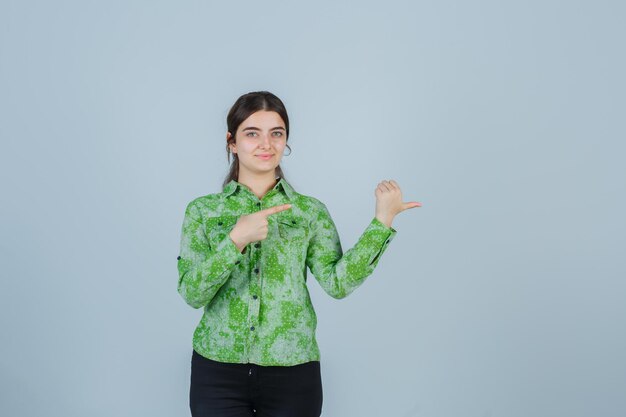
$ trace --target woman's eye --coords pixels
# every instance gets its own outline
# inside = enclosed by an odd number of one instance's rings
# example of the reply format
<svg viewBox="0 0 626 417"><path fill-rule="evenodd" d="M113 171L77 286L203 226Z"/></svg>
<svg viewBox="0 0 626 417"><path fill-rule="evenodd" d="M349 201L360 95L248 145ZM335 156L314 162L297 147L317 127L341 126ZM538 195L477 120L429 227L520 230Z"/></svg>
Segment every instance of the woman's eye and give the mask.
<svg viewBox="0 0 626 417"><path fill-rule="evenodd" d="M281 137L283 136L283 132L277 131L273 132L272 131L273 136L277 137ZM247 134L246 132L246 136L250 137L257 136L258 136L258 132L248 132Z"/></svg>

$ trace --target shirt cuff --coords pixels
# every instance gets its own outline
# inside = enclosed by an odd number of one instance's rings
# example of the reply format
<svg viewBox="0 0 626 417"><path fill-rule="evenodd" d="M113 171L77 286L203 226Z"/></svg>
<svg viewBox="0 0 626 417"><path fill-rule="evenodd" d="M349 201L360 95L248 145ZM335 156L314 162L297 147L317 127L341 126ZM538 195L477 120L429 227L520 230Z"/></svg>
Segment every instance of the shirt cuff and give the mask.
<svg viewBox="0 0 626 417"><path fill-rule="evenodd" d="M377 264L379 258L386 250L389 244L393 239L397 232L392 228L385 225L374 217L361 236L356 244L365 256L366 253L368 266L372 268Z"/></svg>
<svg viewBox="0 0 626 417"><path fill-rule="evenodd" d="M239 263L244 256L239 250L229 235L226 235L224 239L218 243L215 249L216 253L219 254L219 257L222 262L227 265L231 264L233 265Z"/></svg>
<svg viewBox="0 0 626 417"><path fill-rule="evenodd" d="M386 245L396 236L397 232L393 227L389 227L374 217L368 226L366 232L375 239L381 239L384 245Z"/></svg>

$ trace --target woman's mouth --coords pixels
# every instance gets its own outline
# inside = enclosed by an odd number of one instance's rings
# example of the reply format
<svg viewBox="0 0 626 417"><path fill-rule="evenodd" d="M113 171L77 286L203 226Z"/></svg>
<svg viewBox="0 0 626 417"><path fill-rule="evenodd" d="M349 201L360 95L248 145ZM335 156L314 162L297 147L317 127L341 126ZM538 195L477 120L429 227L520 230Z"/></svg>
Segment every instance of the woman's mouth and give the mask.
<svg viewBox="0 0 626 417"><path fill-rule="evenodd" d="M263 160L269 160L274 155L270 154L260 154L255 156Z"/></svg>

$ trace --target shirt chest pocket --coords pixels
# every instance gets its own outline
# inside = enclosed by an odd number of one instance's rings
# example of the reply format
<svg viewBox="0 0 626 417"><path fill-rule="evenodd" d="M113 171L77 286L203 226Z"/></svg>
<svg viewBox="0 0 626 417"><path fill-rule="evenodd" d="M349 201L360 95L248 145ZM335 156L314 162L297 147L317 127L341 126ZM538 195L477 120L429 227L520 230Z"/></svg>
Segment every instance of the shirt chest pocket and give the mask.
<svg viewBox="0 0 626 417"><path fill-rule="evenodd" d="M237 222L238 216L230 215L225 216L212 217L205 220L205 232L211 246L216 246L220 242L226 238Z"/></svg>
<svg viewBox="0 0 626 417"><path fill-rule="evenodd" d="M289 243L302 243L307 239L308 233L308 226L302 218L289 216L283 216L277 219L279 237Z"/></svg>

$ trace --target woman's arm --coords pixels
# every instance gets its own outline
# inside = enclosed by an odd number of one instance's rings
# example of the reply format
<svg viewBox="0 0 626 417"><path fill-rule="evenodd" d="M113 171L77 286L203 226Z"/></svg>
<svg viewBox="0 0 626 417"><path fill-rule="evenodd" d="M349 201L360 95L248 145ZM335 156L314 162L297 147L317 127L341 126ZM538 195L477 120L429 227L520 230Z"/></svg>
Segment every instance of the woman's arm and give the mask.
<svg viewBox="0 0 626 417"><path fill-rule="evenodd" d="M363 283L368 276L372 273L389 242L395 237L396 231L380 222L377 218L373 218L354 246L343 254L339 237L334 223L325 205L321 201L317 218L312 224L312 235L308 249L306 263L309 268L326 293L335 298L340 299L347 296Z"/></svg>
<svg viewBox="0 0 626 417"><path fill-rule="evenodd" d="M376 214L353 247L344 254L342 250L339 237L334 223L325 205L318 201L318 213L312 224L312 236L309 244L306 263L309 268L324 290L334 298L344 298L361 285L364 281L373 271L389 243L396 236L396 230L390 227L394 217L400 212L410 208L422 206L417 202L403 203L400 188L394 180L380 182L375 190L376 202Z"/></svg>
<svg viewBox="0 0 626 417"><path fill-rule="evenodd" d="M180 249L178 260L178 270L179 274L178 291L187 304L195 308L203 307L211 301L220 288L227 280L235 266L243 257L241 253L228 235L219 242L210 245L205 233L205 229L199 211L193 201L187 206L182 227Z"/></svg>

